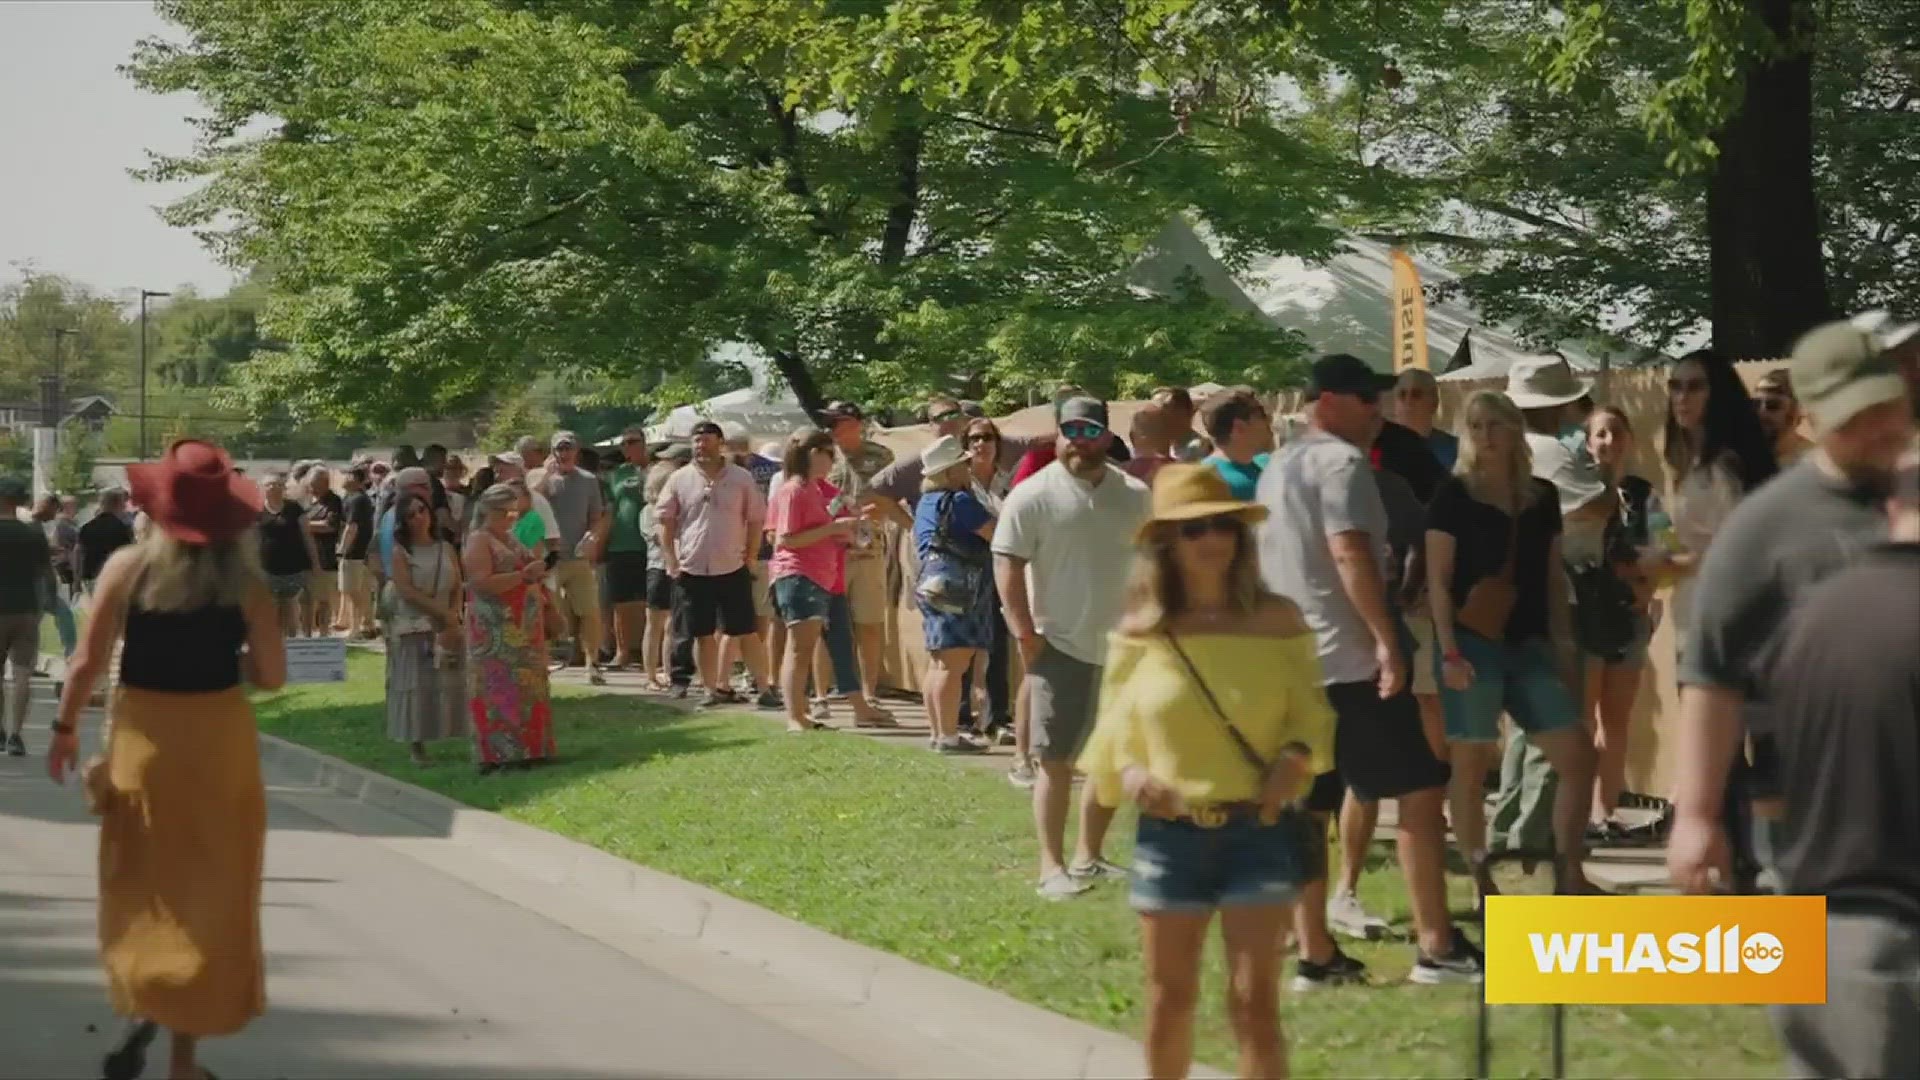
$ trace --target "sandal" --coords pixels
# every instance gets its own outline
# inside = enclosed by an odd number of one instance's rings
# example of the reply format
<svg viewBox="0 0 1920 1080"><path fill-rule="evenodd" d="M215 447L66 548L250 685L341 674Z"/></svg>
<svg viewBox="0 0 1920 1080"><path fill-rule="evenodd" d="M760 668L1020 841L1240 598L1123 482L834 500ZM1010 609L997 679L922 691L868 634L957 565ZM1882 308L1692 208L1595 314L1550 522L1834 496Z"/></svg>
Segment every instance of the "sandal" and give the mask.
<svg viewBox="0 0 1920 1080"><path fill-rule="evenodd" d="M138 1019L130 1024L117 1046L106 1055L102 1063L102 1073L104 1080L136 1080L145 1070L147 1049L158 1034L158 1026L156 1022Z"/></svg>
<svg viewBox="0 0 1920 1080"><path fill-rule="evenodd" d="M870 729L897 729L900 725L891 715L882 710L877 710L864 717L855 717L854 724L855 728Z"/></svg>

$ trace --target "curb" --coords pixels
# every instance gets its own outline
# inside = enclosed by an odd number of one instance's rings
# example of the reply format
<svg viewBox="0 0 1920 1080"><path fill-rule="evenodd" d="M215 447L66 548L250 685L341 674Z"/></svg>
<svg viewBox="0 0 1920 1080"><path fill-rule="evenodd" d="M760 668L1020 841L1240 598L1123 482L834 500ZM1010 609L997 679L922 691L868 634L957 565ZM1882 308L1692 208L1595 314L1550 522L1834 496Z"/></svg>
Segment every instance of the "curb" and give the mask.
<svg viewBox="0 0 1920 1080"><path fill-rule="evenodd" d="M479 877L496 878L501 867L527 885L558 887L572 903L528 907L631 955L642 939L662 938L718 954L784 981L826 1010L859 1013L867 1024L822 1024L791 1017L809 1035L889 1076L1080 1078L1140 1076L1144 1065L1143 1048L1128 1037L1056 1014L949 974L831 935L743 901L354 765L263 732L260 736L262 768L272 780L314 786L402 819L430 837L459 845L495 864L495 872L469 877L456 868L442 868L485 889ZM600 910L573 920L561 913L584 899ZM1212 1078L1226 1075L1197 1065L1191 1075Z"/></svg>

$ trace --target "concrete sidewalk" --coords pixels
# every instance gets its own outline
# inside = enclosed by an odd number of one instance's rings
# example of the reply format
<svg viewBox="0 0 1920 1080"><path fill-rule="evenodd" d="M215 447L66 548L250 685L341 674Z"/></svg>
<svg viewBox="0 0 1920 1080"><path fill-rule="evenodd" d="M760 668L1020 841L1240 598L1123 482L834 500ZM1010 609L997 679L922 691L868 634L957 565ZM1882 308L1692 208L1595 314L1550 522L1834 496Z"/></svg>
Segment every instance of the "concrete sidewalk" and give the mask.
<svg viewBox="0 0 1920 1080"><path fill-rule="evenodd" d="M267 1014L238 1036L206 1044L206 1063L225 1077L775 1077L1116 1075L1139 1068L1137 1044L807 928L551 836L352 769L277 740L262 739L271 804L263 920L269 967ZM28 757L0 760L0 1078L91 1077L119 1026L105 1000L94 929L96 829L74 785L55 787L43 772L51 687L39 682ZM667 932L662 925L691 917L692 933ZM153 1057L148 1075L160 1075L165 1059Z"/></svg>

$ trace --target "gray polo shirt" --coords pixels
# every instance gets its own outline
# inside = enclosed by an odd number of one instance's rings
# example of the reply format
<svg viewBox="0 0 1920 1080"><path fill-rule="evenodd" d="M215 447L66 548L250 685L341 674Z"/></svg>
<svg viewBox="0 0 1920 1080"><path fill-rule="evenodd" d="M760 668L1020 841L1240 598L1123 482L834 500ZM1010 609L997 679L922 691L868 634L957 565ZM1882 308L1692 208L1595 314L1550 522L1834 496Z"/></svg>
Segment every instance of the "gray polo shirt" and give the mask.
<svg viewBox="0 0 1920 1080"><path fill-rule="evenodd" d="M1329 684L1371 681L1378 677L1373 635L1347 595L1332 553L1329 538L1342 532L1366 532L1375 551L1384 584L1391 579L1387 571L1389 520L1368 456L1356 446L1323 431L1313 429L1288 443L1270 462L1261 479L1256 500L1268 508L1270 516L1258 529L1257 537L1262 575L1269 589L1296 602L1318 639L1324 681Z"/></svg>
<svg viewBox="0 0 1920 1080"><path fill-rule="evenodd" d="M563 559L570 559L586 534L602 513L605 504L601 485L596 477L584 470L575 469L569 472L550 471L545 489L560 533L560 554Z"/></svg>

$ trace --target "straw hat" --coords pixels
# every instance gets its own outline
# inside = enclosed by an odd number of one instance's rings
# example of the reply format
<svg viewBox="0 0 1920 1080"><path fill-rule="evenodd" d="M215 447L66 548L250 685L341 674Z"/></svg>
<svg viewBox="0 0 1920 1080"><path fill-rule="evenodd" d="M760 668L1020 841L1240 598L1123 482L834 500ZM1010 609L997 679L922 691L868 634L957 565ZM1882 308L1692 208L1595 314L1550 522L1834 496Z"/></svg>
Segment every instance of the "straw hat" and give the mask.
<svg viewBox="0 0 1920 1080"><path fill-rule="evenodd" d="M1515 361L1509 369L1506 396L1522 410L1548 408L1570 403L1588 395L1592 388L1592 381L1576 377L1567 361L1561 356L1541 356Z"/></svg>
<svg viewBox="0 0 1920 1080"><path fill-rule="evenodd" d="M254 527L263 504L259 486L237 471L230 457L218 447L200 440L182 439L173 443L159 462L127 465L127 475L133 498L156 526L173 538L189 544L204 545L229 539Z"/></svg>
<svg viewBox="0 0 1920 1080"><path fill-rule="evenodd" d="M937 476L967 460L967 452L960 440L952 436L942 436L922 450L920 457L923 475L930 477Z"/></svg>
<svg viewBox="0 0 1920 1080"><path fill-rule="evenodd" d="M1263 521L1270 515L1265 505L1235 499L1225 480L1213 466L1202 463L1171 463L1160 468L1155 474L1152 489L1151 513L1138 534L1143 538L1155 524L1182 522L1229 515L1236 516L1250 526Z"/></svg>

